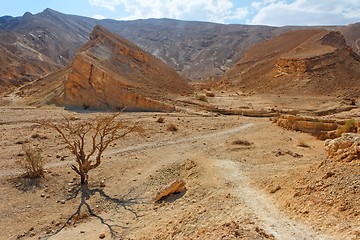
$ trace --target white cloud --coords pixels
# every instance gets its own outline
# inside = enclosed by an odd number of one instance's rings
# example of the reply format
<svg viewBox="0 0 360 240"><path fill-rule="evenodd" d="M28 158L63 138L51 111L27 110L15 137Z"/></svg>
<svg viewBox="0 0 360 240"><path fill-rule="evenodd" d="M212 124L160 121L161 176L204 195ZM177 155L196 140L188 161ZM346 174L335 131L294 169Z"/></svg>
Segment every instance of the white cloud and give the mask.
<svg viewBox="0 0 360 240"><path fill-rule="evenodd" d="M92 18L100 20L105 19L106 19L106 17L100 14L95 14L97 15L92 16Z"/></svg>
<svg viewBox="0 0 360 240"><path fill-rule="evenodd" d="M88 0L91 5L105 8L109 10L114 11L118 8L124 9L127 14L119 18L122 20L142 19L153 18L171 18L187 20L196 20L217 22L221 23L225 23L229 20L242 20L247 16L249 12L247 8L235 8L232 0Z"/></svg>
<svg viewBox="0 0 360 240"><path fill-rule="evenodd" d="M90 5L95 6L97 6L109 9L110 10L115 11L117 5L121 4L122 1L120 0L89 0Z"/></svg>
<svg viewBox="0 0 360 240"><path fill-rule="evenodd" d="M251 24L257 24L278 26L287 25L337 25L351 23L360 21L360 1L356 0L345 0L341 1L337 0L319 0L315 1L311 0L295 0L290 2L283 0L265 0L256 2L251 5L256 12L253 18L246 23Z"/></svg>

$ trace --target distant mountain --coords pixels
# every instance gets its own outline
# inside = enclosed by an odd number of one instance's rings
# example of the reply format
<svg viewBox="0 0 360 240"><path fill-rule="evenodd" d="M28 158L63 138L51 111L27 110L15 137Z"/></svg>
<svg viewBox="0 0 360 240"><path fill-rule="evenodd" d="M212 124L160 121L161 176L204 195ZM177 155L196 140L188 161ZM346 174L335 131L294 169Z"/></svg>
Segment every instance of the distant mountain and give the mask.
<svg viewBox="0 0 360 240"><path fill-rule="evenodd" d="M59 13L47 8L44 12L34 15L26 13L21 17L14 18L8 16L0 18L0 47L2 50L0 54L0 85L3 87L8 87L12 85L20 85L24 83L44 76L63 67L68 64L79 47L88 40L89 33L97 21L93 19L67 15Z"/></svg>
<svg viewBox="0 0 360 240"><path fill-rule="evenodd" d="M217 84L222 89L240 90L250 92L264 93L304 95L308 94L313 95L345 96L356 97L360 96L360 56L347 46L343 35L339 32L322 29L308 29L288 32L259 44L252 47L245 52L243 58L238 62L227 72L222 81Z"/></svg>
<svg viewBox="0 0 360 240"><path fill-rule="evenodd" d="M78 16L64 14L47 8L41 13L33 15L27 12L21 17L15 17L5 16L0 18L0 92L10 88L44 76L69 64L72 60L78 48L87 41L90 33L94 26L98 24L123 37L133 42L145 50L159 58L172 67L185 77L195 80L210 78L219 78L240 59L245 50L256 44L288 31L306 27L285 27L279 28L263 26L227 25L203 22L192 22L167 19L154 19L129 21L99 20ZM360 24L355 24L344 27L333 27L344 33L348 45L359 51Z"/></svg>

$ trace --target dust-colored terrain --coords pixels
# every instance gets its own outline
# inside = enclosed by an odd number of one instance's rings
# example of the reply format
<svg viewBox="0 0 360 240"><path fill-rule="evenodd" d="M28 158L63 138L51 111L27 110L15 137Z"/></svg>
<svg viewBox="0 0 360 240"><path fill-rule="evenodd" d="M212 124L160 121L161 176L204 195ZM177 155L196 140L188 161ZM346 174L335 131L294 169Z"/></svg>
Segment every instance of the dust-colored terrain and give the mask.
<svg viewBox="0 0 360 240"><path fill-rule="evenodd" d="M78 121L87 121L108 113L79 113L66 111L61 108L47 107L34 108L17 106L0 108L1 148L0 175L1 179L0 224L3 239L98 239L103 232L106 239L208 239L360 239L359 181L360 161L340 162L327 159L323 142L308 134L282 129L267 118L246 117L239 115L222 115L201 110L200 101L193 99L191 104L179 99L182 104L175 113L122 113L116 118L129 125L136 124L144 130L142 134L134 133L114 143L104 154L104 161L98 168L90 172L89 189L79 189L79 178L70 168L74 159L57 134L51 130L33 122L44 119L59 122L67 115ZM326 97L316 97L257 95L240 96L236 94L216 94L208 99L209 103L219 108L246 109L272 108L293 110L309 116L336 106L344 106L343 100ZM42 156L47 160L45 177L40 179L21 178L22 171L16 163L24 142L43 149ZM178 179L186 181L186 191L170 197L159 203L155 203L154 199L159 190ZM351 110L336 112L331 116L340 119L352 118L360 119L359 109L355 107ZM166 130L170 122L179 129L174 132ZM159 117L164 117L164 124L157 121Z"/></svg>

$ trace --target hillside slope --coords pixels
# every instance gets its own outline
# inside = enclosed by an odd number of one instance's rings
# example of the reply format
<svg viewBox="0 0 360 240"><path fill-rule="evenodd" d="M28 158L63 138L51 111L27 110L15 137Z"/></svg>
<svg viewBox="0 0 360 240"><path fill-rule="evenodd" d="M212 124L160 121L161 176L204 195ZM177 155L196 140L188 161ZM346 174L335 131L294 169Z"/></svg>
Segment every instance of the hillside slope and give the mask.
<svg viewBox="0 0 360 240"><path fill-rule="evenodd" d="M100 26L96 26L90 35L90 40L79 49L75 56L73 61L67 68L49 75L37 81L22 88L19 94L29 104L41 105L54 103L58 105L64 105L70 108L79 108L101 110L122 110L122 109L138 111L171 111L175 108L171 105L164 103L175 95L187 95L192 91L186 80L160 60L147 53L132 43Z"/></svg>
<svg viewBox="0 0 360 240"><path fill-rule="evenodd" d="M320 29L313 29L311 30L301 30L289 32L262 43L251 48L245 53L243 58L228 72L221 83L219 84L220 88L247 91L253 91L263 93L290 94L316 94L336 96L344 95L353 96L359 96L360 67L359 56L346 45L345 40L339 32L331 32Z"/></svg>
<svg viewBox="0 0 360 240"><path fill-rule="evenodd" d="M190 22L167 19L156 19L129 21L99 20L78 16L63 14L49 8L38 14L25 13L22 17L12 17L8 16L0 17L0 64L1 68L0 77L0 84L2 88L2 92L14 86L18 86L44 76L69 64L79 47L86 42L91 31L95 25L99 24L112 31L130 40L145 50L161 59L175 69L184 76L193 79L198 79L210 77L218 77L238 60L245 49L254 44L262 41L289 29L260 26L228 25L200 22Z"/></svg>
<svg viewBox="0 0 360 240"><path fill-rule="evenodd" d="M47 9L37 14L26 13L20 17L12 17L8 16L0 17L0 73L0 93L12 88L45 76L50 73L60 69L70 63L79 47L86 42L91 31L95 25L99 24L113 32L128 39L150 53L156 56L175 69L182 75L193 80L212 78L218 79L241 58L245 50L254 45L288 31L312 27L286 27L250 26L233 24L229 25L201 22L182 21L169 19L153 19L129 21L103 20L98 20L85 17L64 14L51 9ZM341 31L344 35L348 46L352 47L355 52L359 52L360 36L360 23L346 26L325 27L328 29Z"/></svg>

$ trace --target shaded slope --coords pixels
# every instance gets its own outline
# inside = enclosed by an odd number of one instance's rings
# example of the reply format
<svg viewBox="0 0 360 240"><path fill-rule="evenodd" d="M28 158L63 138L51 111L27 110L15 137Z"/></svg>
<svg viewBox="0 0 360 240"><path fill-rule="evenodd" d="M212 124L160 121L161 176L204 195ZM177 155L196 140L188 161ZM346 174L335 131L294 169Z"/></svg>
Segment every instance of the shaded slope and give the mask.
<svg viewBox="0 0 360 240"><path fill-rule="evenodd" d="M262 43L251 48L245 53L243 58L227 73L223 80L219 85L224 88L265 93L304 94L317 94L337 96L340 95L347 95L356 96L359 94L360 68L359 56L346 46L343 36L337 32L330 32L320 29L314 29L310 30L302 30L289 32Z"/></svg>

